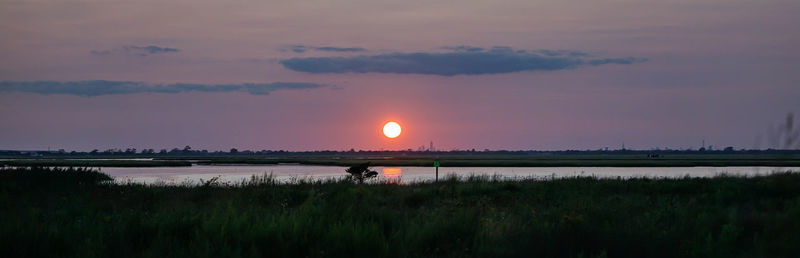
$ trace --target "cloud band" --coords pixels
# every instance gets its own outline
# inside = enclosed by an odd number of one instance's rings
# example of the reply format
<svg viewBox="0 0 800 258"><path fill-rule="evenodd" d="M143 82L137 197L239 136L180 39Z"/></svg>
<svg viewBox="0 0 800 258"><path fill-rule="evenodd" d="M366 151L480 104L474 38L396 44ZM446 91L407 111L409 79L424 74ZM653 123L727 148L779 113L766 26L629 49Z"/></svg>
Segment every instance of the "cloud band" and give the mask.
<svg viewBox="0 0 800 258"><path fill-rule="evenodd" d="M646 59L630 57L626 58L610 58L600 59L592 58L587 54L578 51L550 50L529 51L517 50L507 47L496 47L487 50L479 48L459 46L448 48L452 52L431 52L395 53L372 55L323 57L302 57L286 59L279 61L283 66L291 70L309 73L386 73L409 74L425 74L446 76L465 75L497 74L527 71L550 71L572 69L582 66L595 66L609 64L630 64L647 61Z"/></svg>
<svg viewBox="0 0 800 258"><path fill-rule="evenodd" d="M279 90L290 90L313 89L325 87L325 85L313 83L292 82L255 83L233 84L191 84L187 83L165 84L149 84L140 82L122 81L88 80L90 81L70 81L66 82L50 81L36 81L28 82L6 81L0 82L0 92L21 92L43 94L47 95L54 94L61 94L83 96L93 96L146 93L172 94L190 92L222 93L227 92L242 92L254 95L268 95L272 92Z"/></svg>

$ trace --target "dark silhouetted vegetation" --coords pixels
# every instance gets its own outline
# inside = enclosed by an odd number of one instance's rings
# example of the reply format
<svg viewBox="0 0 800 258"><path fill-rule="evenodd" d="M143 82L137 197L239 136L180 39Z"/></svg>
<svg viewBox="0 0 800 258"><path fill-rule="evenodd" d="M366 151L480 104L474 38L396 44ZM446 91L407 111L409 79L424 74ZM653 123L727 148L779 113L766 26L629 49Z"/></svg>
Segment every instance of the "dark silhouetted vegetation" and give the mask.
<svg viewBox="0 0 800 258"><path fill-rule="evenodd" d="M445 158L452 157L470 157L486 159L523 158L577 158L594 156L596 157L627 158L646 157L651 154L657 154L662 157L726 158L772 158L789 155L800 156L800 129L793 125L793 120L790 116L784 124L768 131L768 141L773 142L767 150L751 149L735 149L729 146L717 149L710 146L703 146L703 152L698 149L680 149L656 148L649 150L633 150L629 149L561 150L556 151L540 150L457 150L415 151L410 149L404 150L357 150L342 151L328 150L306 151L264 150L239 150L235 148L224 151L195 150L188 146L166 150L143 149L139 151L133 148L84 151L67 151L62 149L55 151L38 150L34 151L8 150L0 150L0 158L38 158L61 159L115 159L138 158L174 159L261 158L299 158L308 159L321 158L406 157L427 157L436 156Z"/></svg>
<svg viewBox="0 0 800 258"><path fill-rule="evenodd" d="M189 161L177 160L94 160L90 159L86 160L66 159L16 159L12 160L0 160L0 166L12 166L16 167L27 166L52 167L167 167L190 166L193 164Z"/></svg>
<svg viewBox="0 0 800 258"><path fill-rule="evenodd" d="M800 250L800 174L780 173L767 176L665 179L615 179L573 178L544 181L501 181L491 177L448 178L437 183L418 183L402 185L373 183L357 184L344 180L279 182L270 176L261 176L236 184L212 183L197 185L106 184L107 177L97 172L78 169L6 169L0 170L0 246L5 257L68 257L72 256L127 257L131 256L226 257L235 256L318 257L341 256L347 257L470 256L495 257L798 257Z"/></svg>
<svg viewBox="0 0 800 258"><path fill-rule="evenodd" d="M110 176L93 169L85 168L75 168L71 167L67 168L28 167L13 167L11 168L0 168L0 178L5 186L10 183L15 185L34 186L61 184L64 183L91 185L113 180Z"/></svg>
<svg viewBox="0 0 800 258"><path fill-rule="evenodd" d="M349 179L362 185L367 179L374 178L379 174L375 171L369 169L370 162L354 165L346 169L346 172L349 174L348 179Z"/></svg>
<svg viewBox="0 0 800 258"><path fill-rule="evenodd" d="M237 157L233 156L211 157L168 157L151 160L76 159L23 158L0 160L0 166L35 166L118 167L151 167L204 165L243 164L261 165L270 164L296 164L309 165L352 166L368 162L373 166L432 166L435 159L440 160L443 167L682 167L705 166L755 166L800 167L800 155L785 154L765 155L747 155L743 154L717 155L684 154L676 155L648 154L610 155L505 155L496 154L450 155L417 154L419 155L381 156L301 156L262 157L258 156Z"/></svg>
<svg viewBox="0 0 800 258"><path fill-rule="evenodd" d="M280 164L285 163L309 165L353 166L368 162L373 166L432 166L433 161L439 159L443 167L681 167L706 166L755 166L800 167L800 150L785 149L779 150L736 150L732 147L716 149L702 147L703 151L697 150L671 150L665 149L647 150L581 150L547 151L522 150L518 151L492 150L413 151L409 150L399 151L306 151L298 152L262 150L258 151L232 149L224 151L195 150L186 145L183 149L175 148L169 151L165 149L157 152L153 149L144 149L139 152L135 149L111 149L104 151L79 152L62 150L56 151L24 151L0 150L0 166L51 166L100 167L142 167L208 165L243 164ZM800 132L794 125L790 116L786 123L780 126L781 131L775 131L775 141L784 143L784 147L796 146L800 137Z"/></svg>
<svg viewBox="0 0 800 258"><path fill-rule="evenodd" d="M447 156L438 158L442 167L684 167L707 166L721 167L726 166L764 166L787 167L800 167L800 159L790 156L752 156L748 157L738 156L727 157L723 156L708 156L696 155L647 157L647 155L609 156L562 156L557 156ZM426 156L370 157L313 157L281 158L211 158L198 160L197 164L206 165L237 164L291 164L314 165L349 166L361 164L367 161L373 166L416 166L431 167L437 158L433 155Z"/></svg>

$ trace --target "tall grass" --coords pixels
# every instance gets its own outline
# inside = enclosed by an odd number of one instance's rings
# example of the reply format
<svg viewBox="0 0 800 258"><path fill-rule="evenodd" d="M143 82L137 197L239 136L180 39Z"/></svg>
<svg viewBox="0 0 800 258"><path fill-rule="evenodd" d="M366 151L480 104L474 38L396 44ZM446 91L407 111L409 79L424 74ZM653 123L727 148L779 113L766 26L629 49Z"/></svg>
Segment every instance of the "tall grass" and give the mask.
<svg viewBox="0 0 800 258"><path fill-rule="evenodd" d="M94 169L86 168L79 168L69 167L65 168L55 167L10 167L6 168L0 168L0 180L5 184L36 184L69 183L84 183L93 184L112 180L111 177Z"/></svg>
<svg viewBox="0 0 800 258"><path fill-rule="evenodd" d="M0 166L12 166L16 167L23 166L54 167L56 166L61 167L169 167L190 166L193 164L189 161L169 160L113 160L91 159L11 159L6 160L0 160Z"/></svg>
<svg viewBox="0 0 800 258"><path fill-rule="evenodd" d="M782 173L767 176L628 180L587 178L505 181L490 177L446 178L437 182L420 182L407 185L377 184L356 185L340 179L315 180L303 179L283 184L268 174L235 184L159 185L129 184L107 184L100 180L77 179L97 172L75 172L74 177L60 169L0 169L0 248L10 257L51 256L193 256L206 257L229 256L335 256L376 257L433 256L648 257L796 257L800 250L800 174ZM35 184L34 177L48 183ZM46 180L49 174L59 178Z"/></svg>

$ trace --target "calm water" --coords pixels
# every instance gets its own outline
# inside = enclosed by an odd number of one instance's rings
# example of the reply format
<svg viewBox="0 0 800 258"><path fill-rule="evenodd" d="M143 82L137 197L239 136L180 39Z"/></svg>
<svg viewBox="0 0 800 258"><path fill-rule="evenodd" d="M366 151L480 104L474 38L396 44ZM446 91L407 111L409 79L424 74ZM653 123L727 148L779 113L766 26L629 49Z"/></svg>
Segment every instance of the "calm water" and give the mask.
<svg viewBox="0 0 800 258"><path fill-rule="evenodd" d="M303 178L317 179L341 177L345 175L345 167L327 166L283 165L261 165L255 166L249 165L243 166L239 165L217 166L196 165L189 167L114 168L109 167L101 168L102 171L114 177L117 182L165 183L170 184L193 183L199 183L201 179L206 180L219 176L219 182L229 182L233 183L248 179L253 175L271 174L281 181ZM666 177L670 178L687 176L694 177L711 177L719 174L742 175L763 175L778 171L800 171L800 167L646 167L440 167L439 172L439 178L452 174L461 176L478 175L496 175L507 179L522 178L529 178L546 179L578 176L619 177L625 178L638 177ZM431 167L372 167L372 169L378 171L381 179L396 182L410 182L434 179L435 170Z"/></svg>

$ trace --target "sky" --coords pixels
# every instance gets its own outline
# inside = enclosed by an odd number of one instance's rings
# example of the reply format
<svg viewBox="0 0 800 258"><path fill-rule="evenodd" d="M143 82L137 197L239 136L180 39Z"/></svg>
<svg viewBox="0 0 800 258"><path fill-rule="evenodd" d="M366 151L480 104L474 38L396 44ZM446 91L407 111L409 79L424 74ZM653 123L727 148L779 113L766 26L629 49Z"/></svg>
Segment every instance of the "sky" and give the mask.
<svg viewBox="0 0 800 258"><path fill-rule="evenodd" d="M699 148L702 141L715 147L768 148L769 134L790 113L800 114L800 15L800 0L626 0L400 1L346 0L328 1L208 0L0 0L0 149L53 149L84 150L118 148L164 148L280 150L386 150L415 149L432 141L437 149L549 150L619 148ZM396 139L384 138L381 129L387 121L398 121L404 132Z"/></svg>

